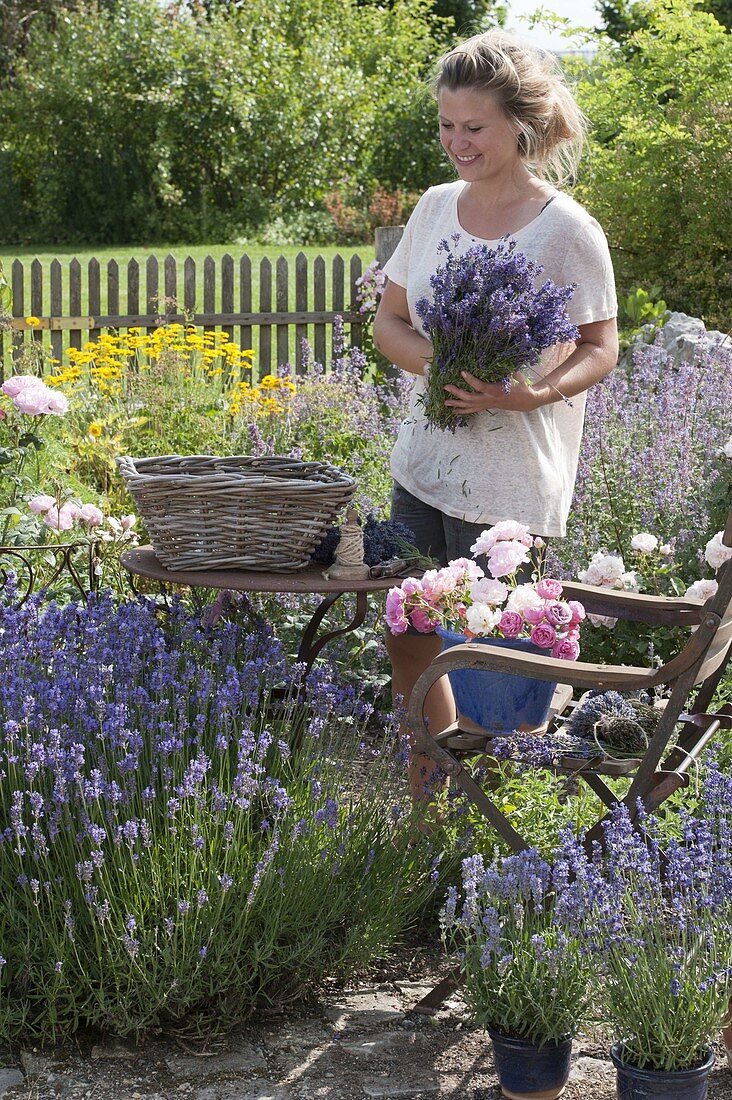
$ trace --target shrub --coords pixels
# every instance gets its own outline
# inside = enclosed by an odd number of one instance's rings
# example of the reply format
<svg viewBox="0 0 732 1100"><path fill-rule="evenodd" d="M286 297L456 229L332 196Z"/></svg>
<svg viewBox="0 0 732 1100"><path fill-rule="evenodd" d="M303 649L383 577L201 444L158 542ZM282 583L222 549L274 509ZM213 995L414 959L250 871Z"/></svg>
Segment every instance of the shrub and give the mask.
<svg viewBox="0 0 732 1100"><path fill-rule="evenodd" d="M732 160L725 137L731 122L728 90L732 77L731 38L714 18L686 0L655 0L643 5L648 24L630 37L622 50L606 43L577 86L580 102L593 124L590 153L582 170L576 194L602 223L610 243L619 287L625 295L634 287L661 284L669 307L704 317L711 327L728 328L732 298L727 227L732 219Z"/></svg>
<svg viewBox="0 0 732 1100"><path fill-rule="evenodd" d="M388 7L349 0L288 0L274 7L265 0L251 0L245 5L217 5L205 15L137 0L122 0L108 7L83 2L52 26L42 15L34 19L11 81L0 82L0 114L3 118L0 165L0 205L9 212L0 231L8 242L20 239L121 241L195 240L253 235L265 222L321 207L323 196L341 179L351 191L368 179L386 188L422 185L410 150L428 132L433 161L438 159L431 112L397 142L384 125L385 112L400 122L402 109L412 108L426 68L439 49L430 0L402 0ZM389 164L379 153L392 146Z"/></svg>
<svg viewBox="0 0 732 1100"><path fill-rule="evenodd" d="M152 600L115 605L107 594L84 605L0 607L3 646L0 695L3 765L0 793L5 830L0 836L0 878L4 900L0 921L0 1019L5 1039L60 1039L84 1024L130 1034L195 1017L199 1027L221 1028L265 1002L280 1006L326 974L336 974L386 950L432 892L437 863L428 845L411 848L409 816L397 777L402 762L392 735L377 752L361 742L362 713L354 697L321 673L311 678L307 712L290 697L275 707L273 687L294 682L277 642L231 621L212 627L175 605L164 622L157 620Z"/></svg>

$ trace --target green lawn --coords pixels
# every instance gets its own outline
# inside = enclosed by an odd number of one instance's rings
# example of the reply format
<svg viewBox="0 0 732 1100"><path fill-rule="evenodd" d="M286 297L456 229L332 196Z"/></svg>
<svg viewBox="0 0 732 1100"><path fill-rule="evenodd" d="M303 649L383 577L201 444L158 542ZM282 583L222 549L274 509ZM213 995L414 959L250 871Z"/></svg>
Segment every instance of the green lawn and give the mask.
<svg viewBox="0 0 732 1100"><path fill-rule="evenodd" d="M177 299L183 302L183 263L190 256L196 265L196 312L203 312L202 280L204 260L210 255L216 266L215 312L221 310L221 259L228 252L234 259L234 310L239 311L239 261L244 254L250 257L252 268L252 311L258 311L260 298L260 262L267 258L272 266L271 310L276 309L276 261L282 256L288 264L288 311L295 311L295 258L302 251L308 263L307 288L308 309L313 309L313 261L320 255L325 262L325 309L333 309L333 290L332 267L334 258L341 255L345 268L344 306L348 309L350 297L349 274L352 255L357 255L364 267L374 259L373 246L313 247L306 248L257 245L213 244L195 246L105 247L81 249L60 247L52 250L39 247L21 248L0 254L6 277L11 282L12 262L18 258L24 265L24 315L31 314L31 265L34 260L41 262L43 274L42 308L32 311L44 317L50 313L50 265L55 258L60 262L62 274L62 315L69 316L69 264L74 258L81 264L81 316L89 316L88 263L94 257L100 263L100 315L108 314L107 264L113 259L119 266L120 315L127 312L127 264L132 258L138 262L140 269L140 312L145 312L144 303L147 299L146 262L151 255L157 257L159 268L158 294L163 296L165 286L163 270L165 257L170 253L177 262ZM292 327L288 335L288 359L294 360L296 335ZM258 331L254 331L252 343L259 355ZM314 340L314 331L310 325L307 336L310 341ZM276 332L272 330L272 346L276 344ZM63 347L67 345L67 334L64 334Z"/></svg>

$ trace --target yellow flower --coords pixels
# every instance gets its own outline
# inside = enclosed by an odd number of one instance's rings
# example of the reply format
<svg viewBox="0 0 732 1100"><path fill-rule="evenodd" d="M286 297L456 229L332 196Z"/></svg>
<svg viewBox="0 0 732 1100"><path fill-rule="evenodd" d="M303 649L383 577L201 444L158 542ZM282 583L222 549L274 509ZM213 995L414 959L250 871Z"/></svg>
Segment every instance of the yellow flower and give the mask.
<svg viewBox="0 0 732 1100"><path fill-rule="evenodd" d="M30 326L38 326L41 322L40 318L33 315L25 316L25 323Z"/></svg>
<svg viewBox="0 0 732 1100"><path fill-rule="evenodd" d="M88 431L89 435L96 439L102 435L103 429L103 425L96 421L89 424Z"/></svg>

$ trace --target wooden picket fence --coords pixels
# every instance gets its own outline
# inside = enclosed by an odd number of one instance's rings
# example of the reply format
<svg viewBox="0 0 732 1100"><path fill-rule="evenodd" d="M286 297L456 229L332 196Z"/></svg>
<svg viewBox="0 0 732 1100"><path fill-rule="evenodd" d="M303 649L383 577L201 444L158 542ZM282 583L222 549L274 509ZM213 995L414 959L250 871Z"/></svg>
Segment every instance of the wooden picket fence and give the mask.
<svg viewBox="0 0 732 1100"><path fill-rule="evenodd" d="M49 342L53 357L61 361L66 348L81 348L84 342L97 340L103 329L122 331L136 326L152 332L161 317L170 322L190 319L193 324L223 331L242 348L255 348L254 370L258 378L275 370L278 365L293 361L298 372L304 371L303 341L307 340L316 362L325 364L331 351L333 323L338 316L344 320L351 343L361 345L363 316L358 313L357 280L362 273L361 256L334 256L328 274L323 256L310 261L302 252L296 256L293 271L285 258L260 260L257 303L253 303L253 264L246 254L237 261L227 253L218 264L210 255L199 266L188 256L181 267L171 254L161 262L151 255L143 267L133 258L122 269L115 259L108 261L104 272L98 259L90 259L85 274L78 259L71 259L65 272L59 260L51 262L47 277L40 260L31 261L28 283L26 269L20 260L15 260L9 273L13 299L11 340L17 357L26 339ZM399 226L376 231L376 257L384 263L402 232ZM38 327L25 324L28 315L39 320ZM0 364L4 349L0 332Z"/></svg>

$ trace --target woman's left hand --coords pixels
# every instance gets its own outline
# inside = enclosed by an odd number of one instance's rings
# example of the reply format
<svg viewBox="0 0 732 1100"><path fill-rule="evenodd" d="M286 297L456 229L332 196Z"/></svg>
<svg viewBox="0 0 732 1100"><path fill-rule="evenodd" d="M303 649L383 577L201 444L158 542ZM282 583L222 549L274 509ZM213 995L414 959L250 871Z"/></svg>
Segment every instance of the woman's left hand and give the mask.
<svg viewBox="0 0 732 1100"><path fill-rule="evenodd" d="M479 412L497 409L520 412L530 412L543 405L542 394L527 382L523 374L519 370L512 375L508 389L501 383L485 383L469 372L463 370L462 375L470 389L466 390L453 385L445 385L445 391L453 395L453 399L444 402L459 415L468 415Z"/></svg>

